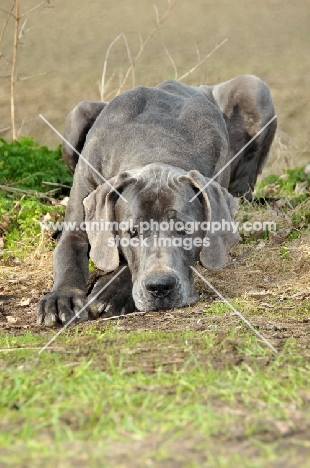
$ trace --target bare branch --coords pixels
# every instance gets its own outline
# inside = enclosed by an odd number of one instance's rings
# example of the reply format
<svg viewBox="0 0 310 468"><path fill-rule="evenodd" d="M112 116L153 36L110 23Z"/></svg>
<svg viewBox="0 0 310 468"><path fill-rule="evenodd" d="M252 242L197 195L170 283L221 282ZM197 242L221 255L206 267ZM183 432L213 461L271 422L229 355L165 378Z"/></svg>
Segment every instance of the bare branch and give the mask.
<svg viewBox="0 0 310 468"><path fill-rule="evenodd" d="M228 38L226 38L219 44L208 54L205 57L186 73L179 78L178 77L178 81L181 81L192 73L200 66L210 57L212 56L215 51L216 51L225 44L228 40Z"/></svg>

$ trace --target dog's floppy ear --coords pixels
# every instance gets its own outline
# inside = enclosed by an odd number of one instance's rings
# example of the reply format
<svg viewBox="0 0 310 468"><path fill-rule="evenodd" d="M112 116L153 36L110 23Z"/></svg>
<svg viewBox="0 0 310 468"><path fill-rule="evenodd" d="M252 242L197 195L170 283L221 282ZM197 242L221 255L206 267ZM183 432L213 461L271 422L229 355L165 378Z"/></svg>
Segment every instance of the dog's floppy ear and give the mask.
<svg viewBox="0 0 310 468"><path fill-rule="evenodd" d="M62 156L68 167L73 174L79 157L73 148L75 148L80 154L83 149L87 134L90 129L93 125L96 119L106 105L106 103L98 101L82 101L66 116L64 135L65 138L62 144ZM67 143L67 140L71 145L70 147Z"/></svg>
<svg viewBox="0 0 310 468"><path fill-rule="evenodd" d="M116 229L115 220L115 205L120 193L128 184L134 180L128 173L124 173L112 179L107 183L100 185L84 199L83 203L85 211L86 230L89 240L91 248L90 253L90 257L98 268L106 272L114 271L119 265L119 255L117 246L115 242L115 233Z"/></svg>
<svg viewBox="0 0 310 468"><path fill-rule="evenodd" d="M193 186L201 191L203 202L204 215L205 221L210 222L210 229L205 234L209 239L210 243L209 247L203 246L200 256L200 260L203 266L210 270L218 270L226 265L229 251L240 239L238 231L233 232L233 220L238 208L238 202L229 194L227 190L214 181L210 182L210 178L204 177L197 170L192 170L185 177L189 179ZM220 226L219 230L216 229Z"/></svg>

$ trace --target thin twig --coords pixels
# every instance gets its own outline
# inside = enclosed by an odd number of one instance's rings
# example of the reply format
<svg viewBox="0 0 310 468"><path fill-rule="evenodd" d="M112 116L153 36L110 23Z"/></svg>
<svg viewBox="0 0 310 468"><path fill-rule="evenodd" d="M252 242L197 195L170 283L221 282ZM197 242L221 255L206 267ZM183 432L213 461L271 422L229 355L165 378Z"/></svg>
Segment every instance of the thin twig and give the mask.
<svg viewBox="0 0 310 468"><path fill-rule="evenodd" d="M0 189L4 191L7 191L13 193L17 193L24 194L28 196L34 196L34 197L46 199L51 202L57 202L57 200L53 198L49 197L49 196L43 193L32 190L26 190L10 187L9 187L5 185L0 185ZM51 192L50 190L49 194Z"/></svg>
<svg viewBox="0 0 310 468"><path fill-rule="evenodd" d="M45 3L45 0L43 1L34 7L22 14L20 17L21 18L27 15L31 12L35 10L41 6L41 5Z"/></svg>
<svg viewBox="0 0 310 468"><path fill-rule="evenodd" d="M24 29L28 20L27 18L22 25L19 32L18 39L19 40L21 39L24 34ZM26 33L28 30L25 32Z"/></svg>
<svg viewBox="0 0 310 468"><path fill-rule="evenodd" d="M46 181L42 181L42 185L48 185L55 186L61 188L67 188L71 189L71 186L59 183L50 182Z"/></svg>
<svg viewBox="0 0 310 468"><path fill-rule="evenodd" d="M5 133L10 130L11 130L12 126L10 124L10 126L2 128L1 130L0 128L0 134Z"/></svg>
<svg viewBox="0 0 310 468"><path fill-rule="evenodd" d="M12 14L14 8L14 4L13 2L10 12L7 12L7 17L4 24L1 34L0 39L0 43L1 43L6 29L8 24L9 19Z"/></svg>
<svg viewBox="0 0 310 468"><path fill-rule="evenodd" d="M105 100L108 101L109 101L109 98L114 95L115 95L116 91L117 93L118 88L113 89L110 93L109 93L105 96Z"/></svg>
<svg viewBox="0 0 310 468"><path fill-rule="evenodd" d="M175 76L175 80L177 80L177 76L178 74L176 65L169 51L164 42L159 25L159 16L157 8L155 4L154 7L156 15L156 23L158 30L159 35L162 43L162 45L173 67Z"/></svg>
<svg viewBox="0 0 310 468"><path fill-rule="evenodd" d="M108 88L113 79L115 75L117 70L114 70L114 71L110 77L105 84L105 88ZM102 83L99 83L99 92L101 97L101 101L104 102L106 102L107 98L106 96L102 96ZM105 98L103 101L102 98Z"/></svg>
<svg viewBox="0 0 310 468"><path fill-rule="evenodd" d="M201 57L199 49L195 41L195 48L197 56L199 62L201 61Z"/></svg>
<svg viewBox="0 0 310 468"><path fill-rule="evenodd" d="M48 73L50 73L50 71L48 72L39 72L32 75L20 76L17 73L15 81L17 82L20 81L24 81L34 77L44 75ZM1 74L0 79L7 79L11 77L11 75L2 75ZM12 63L12 61L10 61L6 59L6 60L8 63ZM3 54L2 57L4 57Z"/></svg>
<svg viewBox="0 0 310 468"><path fill-rule="evenodd" d="M0 7L0 11L1 11L5 13L15 19L15 16L12 12L15 6L15 1L14 1L12 10L10 11L4 9Z"/></svg>
<svg viewBox="0 0 310 468"><path fill-rule="evenodd" d="M104 63L101 85L101 101L104 101L105 87L106 89L105 83L105 79L106 75L108 58L111 50L114 44L121 38L124 40L127 52L128 58L132 67L132 72L133 88L135 85L135 78L134 65L131 54L126 35L122 33L115 38L109 46L108 50L107 51Z"/></svg>
<svg viewBox="0 0 310 468"><path fill-rule="evenodd" d="M21 126L26 123L31 123L38 120L37 119L37 118L33 119L32 119L25 122L24 121L20 122L17 125L16 123L16 127ZM12 128L11 124L10 126L0 129L0 134L4 133L12 129Z"/></svg>
<svg viewBox="0 0 310 468"><path fill-rule="evenodd" d="M37 76L45 75L51 72L39 72L32 75L18 77L17 75L17 80L15 81L24 81Z"/></svg>
<svg viewBox="0 0 310 468"><path fill-rule="evenodd" d="M24 125L25 119L24 117L21 123L20 127L17 133L17 140L20 136Z"/></svg>
<svg viewBox="0 0 310 468"><path fill-rule="evenodd" d="M148 312L143 311L141 312L135 312L129 313L122 315L117 315L109 317L101 317L97 320L100 321L107 321L111 320L124 319L124 318L144 315Z"/></svg>
<svg viewBox="0 0 310 468"><path fill-rule="evenodd" d="M192 68L186 73L179 78L178 77L178 81L181 81L192 73L200 66L210 57L212 56L215 51L216 51L225 44L228 40L228 38L226 38L219 44L208 54L201 60Z"/></svg>

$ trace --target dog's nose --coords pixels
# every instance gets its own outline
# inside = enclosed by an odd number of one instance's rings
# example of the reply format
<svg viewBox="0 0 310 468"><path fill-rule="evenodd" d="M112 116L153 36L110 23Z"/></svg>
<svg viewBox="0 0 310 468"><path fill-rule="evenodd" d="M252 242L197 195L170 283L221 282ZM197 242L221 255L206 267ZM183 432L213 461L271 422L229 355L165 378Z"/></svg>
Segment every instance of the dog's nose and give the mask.
<svg viewBox="0 0 310 468"><path fill-rule="evenodd" d="M173 276L168 274L156 273L148 277L145 282L145 286L148 292L154 297L161 299L166 297L172 292L176 285L176 278Z"/></svg>

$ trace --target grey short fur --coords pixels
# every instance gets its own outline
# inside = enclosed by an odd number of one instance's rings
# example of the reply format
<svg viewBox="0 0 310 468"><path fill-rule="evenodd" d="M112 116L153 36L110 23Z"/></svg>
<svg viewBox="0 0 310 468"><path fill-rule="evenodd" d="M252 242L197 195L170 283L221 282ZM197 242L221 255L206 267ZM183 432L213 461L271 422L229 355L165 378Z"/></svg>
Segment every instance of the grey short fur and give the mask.
<svg viewBox="0 0 310 468"><path fill-rule="evenodd" d="M189 86L173 81L167 81L153 88L139 86L116 97L109 103L83 101L71 112L66 120L65 137L92 165L96 172L75 154L67 144L63 143L63 156L68 166L75 175L65 220L77 223L101 221L148 220L166 221L173 220L210 221L233 220L239 204L233 197L242 196L250 199L257 177L265 163L276 128L275 120L216 178L218 172L274 115L274 108L268 87L257 76L245 75L215 86ZM80 320L88 319L88 312L112 314L126 313L135 310L152 310L179 307L196 302L199 296L193 287L192 267L198 259L206 269L215 270L225 266L230 248L240 239L238 233L223 231L216 233L204 232L199 228L189 236L201 238L202 245L187 250L179 246L157 247L152 240L156 237L183 238L187 233L171 231L146 232L147 245L116 247L107 244L117 236L121 239L137 236L137 232L116 232L112 229L103 231L64 231L54 254L54 286L52 292L41 299L38 305L38 322L49 326L69 321L113 276L124 265L129 265L117 279L109 285L81 315ZM111 273L100 278L87 298L86 291L88 276L88 254L100 269ZM193 203L188 202L200 191ZM110 183L104 183L98 173ZM214 181L203 187L215 176ZM204 243L207 236L209 245Z"/></svg>

